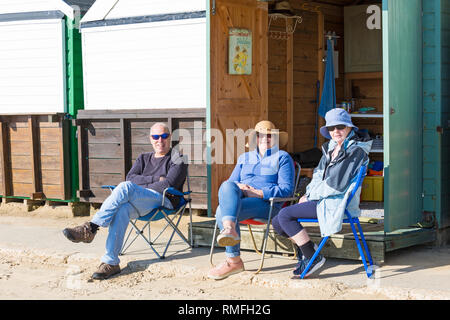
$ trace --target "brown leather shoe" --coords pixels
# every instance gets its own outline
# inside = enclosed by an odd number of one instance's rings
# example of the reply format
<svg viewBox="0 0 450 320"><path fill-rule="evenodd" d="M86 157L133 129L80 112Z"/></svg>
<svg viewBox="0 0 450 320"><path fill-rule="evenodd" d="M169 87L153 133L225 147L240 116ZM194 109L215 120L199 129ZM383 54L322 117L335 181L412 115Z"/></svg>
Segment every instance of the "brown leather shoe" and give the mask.
<svg viewBox="0 0 450 320"><path fill-rule="evenodd" d="M76 243L80 242L89 243L93 240L96 234L96 232L92 232L91 227L89 222L87 222L82 225L72 228L67 228L63 230L63 234L71 241Z"/></svg>
<svg viewBox="0 0 450 320"><path fill-rule="evenodd" d="M93 272L92 278L98 280L103 280L121 272L120 266L118 265L110 265L105 263L101 263L101 264L98 268L98 269L94 274Z"/></svg>

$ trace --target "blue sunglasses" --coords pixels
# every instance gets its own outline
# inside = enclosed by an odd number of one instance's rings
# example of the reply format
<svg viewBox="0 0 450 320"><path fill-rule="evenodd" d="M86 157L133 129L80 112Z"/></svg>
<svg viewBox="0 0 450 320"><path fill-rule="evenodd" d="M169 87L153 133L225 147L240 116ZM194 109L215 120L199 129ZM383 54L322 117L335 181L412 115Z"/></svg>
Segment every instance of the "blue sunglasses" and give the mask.
<svg viewBox="0 0 450 320"><path fill-rule="evenodd" d="M159 138L162 138L163 140L167 139L170 135L169 133L164 133L160 135L151 135L152 139L155 140L159 140Z"/></svg>

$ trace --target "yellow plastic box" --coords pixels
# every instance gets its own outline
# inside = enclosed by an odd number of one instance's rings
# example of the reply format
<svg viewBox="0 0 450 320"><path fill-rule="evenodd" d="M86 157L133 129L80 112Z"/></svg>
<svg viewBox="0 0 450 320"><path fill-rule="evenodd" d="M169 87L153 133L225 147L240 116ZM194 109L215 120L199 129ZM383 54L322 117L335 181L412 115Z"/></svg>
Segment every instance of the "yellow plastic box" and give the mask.
<svg viewBox="0 0 450 320"><path fill-rule="evenodd" d="M362 184L361 197L361 201L374 201L381 202L383 201L384 185L384 177L380 176L368 176L366 177L365 177Z"/></svg>

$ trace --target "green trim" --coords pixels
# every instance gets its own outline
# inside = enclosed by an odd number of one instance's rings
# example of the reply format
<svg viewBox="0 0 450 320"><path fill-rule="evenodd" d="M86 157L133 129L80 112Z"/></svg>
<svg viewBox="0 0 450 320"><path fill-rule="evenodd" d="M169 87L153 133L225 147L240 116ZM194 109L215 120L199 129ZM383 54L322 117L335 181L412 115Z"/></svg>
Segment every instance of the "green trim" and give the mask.
<svg viewBox="0 0 450 320"><path fill-rule="evenodd" d="M206 67L207 71L206 78L206 100L206 139L207 173L207 211L208 217L212 216L211 206L212 208L211 197L212 186L211 175L211 143L210 139L211 121L211 100L210 96L211 84L210 74L211 76L210 59L210 0L206 0L206 60Z"/></svg>
<svg viewBox="0 0 450 320"><path fill-rule="evenodd" d="M421 221L423 202L421 196L423 192L423 93L423 79L422 0L399 0L390 2L384 6L388 10L383 10L383 55L384 63L383 67L384 89L384 128L385 146L384 150L385 182L385 205L384 226L386 232L409 226Z"/></svg>
<svg viewBox="0 0 450 320"><path fill-rule="evenodd" d="M75 119L78 111L84 109L83 75L82 68L82 53L81 34L75 24L75 21L65 17L66 25L66 46L67 92L67 100L69 119ZM78 160L78 144L76 136L77 128L70 123L69 126L70 145L69 152L70 169L71 199L68 201L78 201L76 193L79 187Z"/></svg>
<svg viewBox="0 0 450 320"><path fill-rule="evenodd" d="M82 55L81 34L75 26L75 22L66 17L66 49L67 87L68 112L72 118L76 118L77 112L79 110L84 109L83 75L82 72Z"/></svg>
<svg viewBox="0 0 450 320"><path fill-rule="evenodd" d="M382 35L383 57L383 115L389 115L390 110L389 109L389 62L388 47L389 37L388 33L389 27L388 0L383 0L382 7ZM384 195L390 194L389 185L390 184L385 182L388 181L389 177L390 151L389 146L389 116L383 116L383 128L384 150L383 154L384 170ZM389 211L390 205L389 197L384 196L384 216L388 215Z"/></svg>

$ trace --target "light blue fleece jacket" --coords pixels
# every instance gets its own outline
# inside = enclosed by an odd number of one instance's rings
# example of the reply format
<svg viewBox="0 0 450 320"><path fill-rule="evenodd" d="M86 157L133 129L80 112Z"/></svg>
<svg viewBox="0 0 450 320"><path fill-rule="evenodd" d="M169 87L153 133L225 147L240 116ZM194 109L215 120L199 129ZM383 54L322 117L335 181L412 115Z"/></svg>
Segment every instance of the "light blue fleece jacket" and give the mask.
<svg viewBox="0 0 450 320"><path fill-rule="evenodd" d="M368 155L371 149L372 141L367 137L362 136L359 132L352 131L344 142L335 160L331 160L331 155L337 145L335 141L331 140L325 143L322 147L323 155L317 167L314 171L313 178L306 190L307 199L311 201L314 200L319 201L316 208L321 234L322 237L329 236L342 230L342 222L344 218L347 201L356 183L356 177L360 167L369 163ZM352 217L356 217L360 216L360 210L359 206L361 189L359 188L350 202L347 209Z"/></svg>

